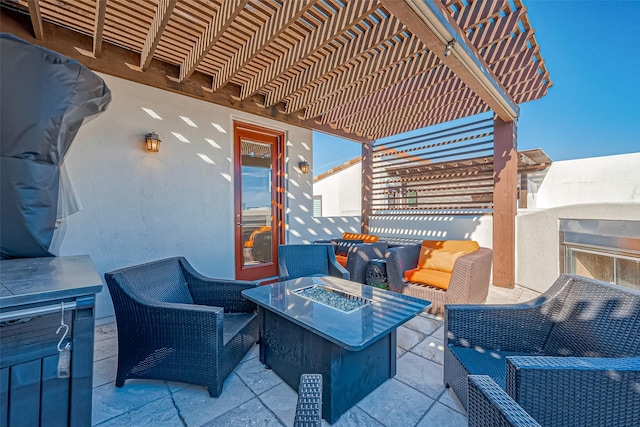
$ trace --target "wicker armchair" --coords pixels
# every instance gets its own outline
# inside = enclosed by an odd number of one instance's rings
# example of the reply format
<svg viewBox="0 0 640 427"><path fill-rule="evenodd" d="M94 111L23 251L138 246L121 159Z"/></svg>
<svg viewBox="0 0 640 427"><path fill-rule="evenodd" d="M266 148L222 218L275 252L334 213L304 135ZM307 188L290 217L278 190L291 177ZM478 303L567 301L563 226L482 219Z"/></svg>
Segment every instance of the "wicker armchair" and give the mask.
<svg viewBox="0 0 640 427"><path fill-rule="evenodd" d="M300 383L298 393L298 397L294 422L294 427L321 427L322 423L322 374L302 374L300 377Z"/></svg>
<svg viewBox="0 0 640 427"><path fill-rule="evenodd" d="M349 272L336 261L334 250L331 244L287 244L278 246L279 277L281 281L295 279L300 277L318 275L329 275L346 279L350 278Z"/></svg>
<svg viewBox="0 0 640 427"><path fill-rule="evenodd" d="M211 279L197 273L183 257L177 257L126 268L104 274L114 304L118 333L118 364L116 387L122 387L126 379L135 378L177 381L206 386L211 397L219 396L226 378L258 339L258 322L255 304L241 297L241 291L257 285L251 282Z"/></svg>
<svg viewBox="0 0 640 427"><path fill-rule="evenodd" d="M468 397L468 375L487 375L536 421L543 426L636 426L640 416L640 313L640 292L594 280L563 274L543 295L528 303L512 305L447 305L445 317L446 342L444 360L444 384L450 386L465 408L471 411L472 401Z"/></svg>
<svg viewBox="0 0 640 427"><path fill-rule="evenodd" d="M404 277L404 272L416 268L420 256L421 244L390 248L387 252L387 270L389 290L431 301L432 305L429 311L434 314L443 314L445 304L455 304L482 303L486 300L488 293L493 255L492 249L482 248L458 258L455 262L448 289L444 290L439 288L427 286L419 283L407 282Z"/></svg>

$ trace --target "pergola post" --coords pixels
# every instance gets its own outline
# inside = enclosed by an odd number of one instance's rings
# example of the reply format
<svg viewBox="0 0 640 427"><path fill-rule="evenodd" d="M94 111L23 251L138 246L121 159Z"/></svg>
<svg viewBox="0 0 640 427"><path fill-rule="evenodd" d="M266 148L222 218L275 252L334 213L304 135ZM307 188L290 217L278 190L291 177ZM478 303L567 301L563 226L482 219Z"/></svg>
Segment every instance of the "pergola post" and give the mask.
<svg viewBox="0 0 640 427"><path fill-rule="evenodd" d="M362 157L361 168L362 172L361 189L361 229L362 233L369 234L369 220L372 213L372 209L373 179L372 175L373 171L373 141L362 144Z"/></svg>
<svg viewBox="0 0 640 427"><path fill-rule="evenodd" d="M517 211L517 168L518 164L517 151L517 121L505 122L497 116L494 120L494 165L493 216L493 284L498 287L513 288L515 283L515 218Z"/></svg>

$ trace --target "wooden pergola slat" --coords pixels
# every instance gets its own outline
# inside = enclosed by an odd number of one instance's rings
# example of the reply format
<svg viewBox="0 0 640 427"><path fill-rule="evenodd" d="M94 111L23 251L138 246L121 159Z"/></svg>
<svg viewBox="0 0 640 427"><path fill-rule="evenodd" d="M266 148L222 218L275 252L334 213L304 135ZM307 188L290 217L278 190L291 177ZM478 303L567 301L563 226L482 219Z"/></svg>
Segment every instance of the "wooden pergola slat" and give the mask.
<svg viewBox="0 0 640 427"><path fill-rule="evenodd" d="M360 0L347 3L338 13L331 17L307 36L303 41L297 44L283 56L279 57L277 61L272 63L265 69L242 86L241 100L258 92L271 81L288 69L294 66L314 52L327 44L338 35L356 24L380 7L375 0Z"/></svg>
<svg viewBox="0 0 640 427"><path fill-rule="evenodd" d="M234 55L232 59L225 64L216 76L213 82L212 88L214 91L224 86L234 79L238 72L244 68L249 63L277 38L291 25L307 12L315 3L311 0L300 0L296 1L285 1L275 14L271 17L267 23L259 28L243 46Z"/></svg>
<svg viewBox="0 0 640 427"><path fill-rule="evenodd" d="M209 23L197 42L182 63L180 70L180 75L178 80L181 82L189 78L209 51L216 43L222 35L231 25L235 19L249 2L251 0L223 0L222 5L214 17Z"/></svg>
<svg viewBox="0 0 640 427"><path fill-rule="evenodd" d="M328 81L323 81L287 103L287 111L292 112L297 111L333 94L341 89L363 80L387 68L400 65L409 58L423 51L424 47L421 41L415 37L405 37L403 36L400 41L396 42L367 60L359 61L350 67L346 67L339 76ZM313 113L304 114L309 117L315 117L321 113Z"/></svg>
<svg viewBox="0 0 640 427"><path fill-rule="evenodd" d="M305 118L311 118L325 113L340 106L351 102L372 93L386 88L403 79L409 78L418 75L425 70L429 70L437 65L437 57L430 52L423 50L417 54L413 55L397 64L393 65L373 74L372 76L365 79L354 79L355 82L346 87L334 92L330 95L309 105L305 111Z"/></svg>
<svg viewBox="0 0 640 427"><path fill-rule="evenodd" d="M350 128L354 123L358 123L383 114L387 111L394 111L399 103L409 96L417 96L424 100L420 93L427 97L434 95L441 89L443 89L442 85L450 81L455 76L446 66L439 66L429 71L399 82L388 88L363 97L351 104L344 105L328 112L323 116L323 120L337 128Z"/></svg>
<svg viewBox="0 0 640 427"><path fill-rule="evenodd" d="M311 83L320 79L328 79L328 74L382 43L388 39L396 36L405 30L402 23L394 18L390 18L384 20L379 27L371 27L363 34L355 40L347 43L342 54L325 56L322 60L315 62L313 66L296 75L293 79L289 79L286 84L273 91L267 93L264 106L268 107L275 104L280 101L285 97L294 98L299 95L299 91Z"/></svg>

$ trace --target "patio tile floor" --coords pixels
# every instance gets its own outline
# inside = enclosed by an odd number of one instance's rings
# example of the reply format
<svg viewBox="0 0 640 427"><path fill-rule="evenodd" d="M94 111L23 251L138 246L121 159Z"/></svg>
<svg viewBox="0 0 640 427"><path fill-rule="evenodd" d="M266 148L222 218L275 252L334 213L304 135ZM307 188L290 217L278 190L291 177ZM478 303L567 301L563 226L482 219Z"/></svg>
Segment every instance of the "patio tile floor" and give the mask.
<svg viewBox="0 0 640 427"><path fill-rule="evenodd" d="M164 381L128 380L122 389L114 386L117 363L116 323L108 323L96 327L94 360L93 399L93 425L102 427L127 426L292 426L298 394L273 372L265 369L258 359L258 345L254 346L225 382L220 398L210 398L205 387ZM443 320L428 314L421 314L398 329L397 375L392 379L388 380L344 414L333 425L338 427L365 426L431 426L454 427L467 425L466 414L449 389L445 388L442 382L443 344ZM487 302L493 304L508 304L525 301L538 296L536 292L519 287L510 290L491 287ZM330 425L323 420L323 425Z"/></svg>

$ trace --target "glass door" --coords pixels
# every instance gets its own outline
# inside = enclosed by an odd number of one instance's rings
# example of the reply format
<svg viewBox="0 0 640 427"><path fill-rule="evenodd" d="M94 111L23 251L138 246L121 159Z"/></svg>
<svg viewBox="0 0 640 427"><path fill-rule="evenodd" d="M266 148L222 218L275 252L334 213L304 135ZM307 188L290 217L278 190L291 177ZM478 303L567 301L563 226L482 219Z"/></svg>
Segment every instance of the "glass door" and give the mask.
<svg viewBox="0 0 640 427"><path fill-rule="evenodd" d="M277 275L277 245L282 241L282 188L283 146L284 134L267 129L237 122L234 124L235 184L236 278L243 280L257 280Z"/></svg>

